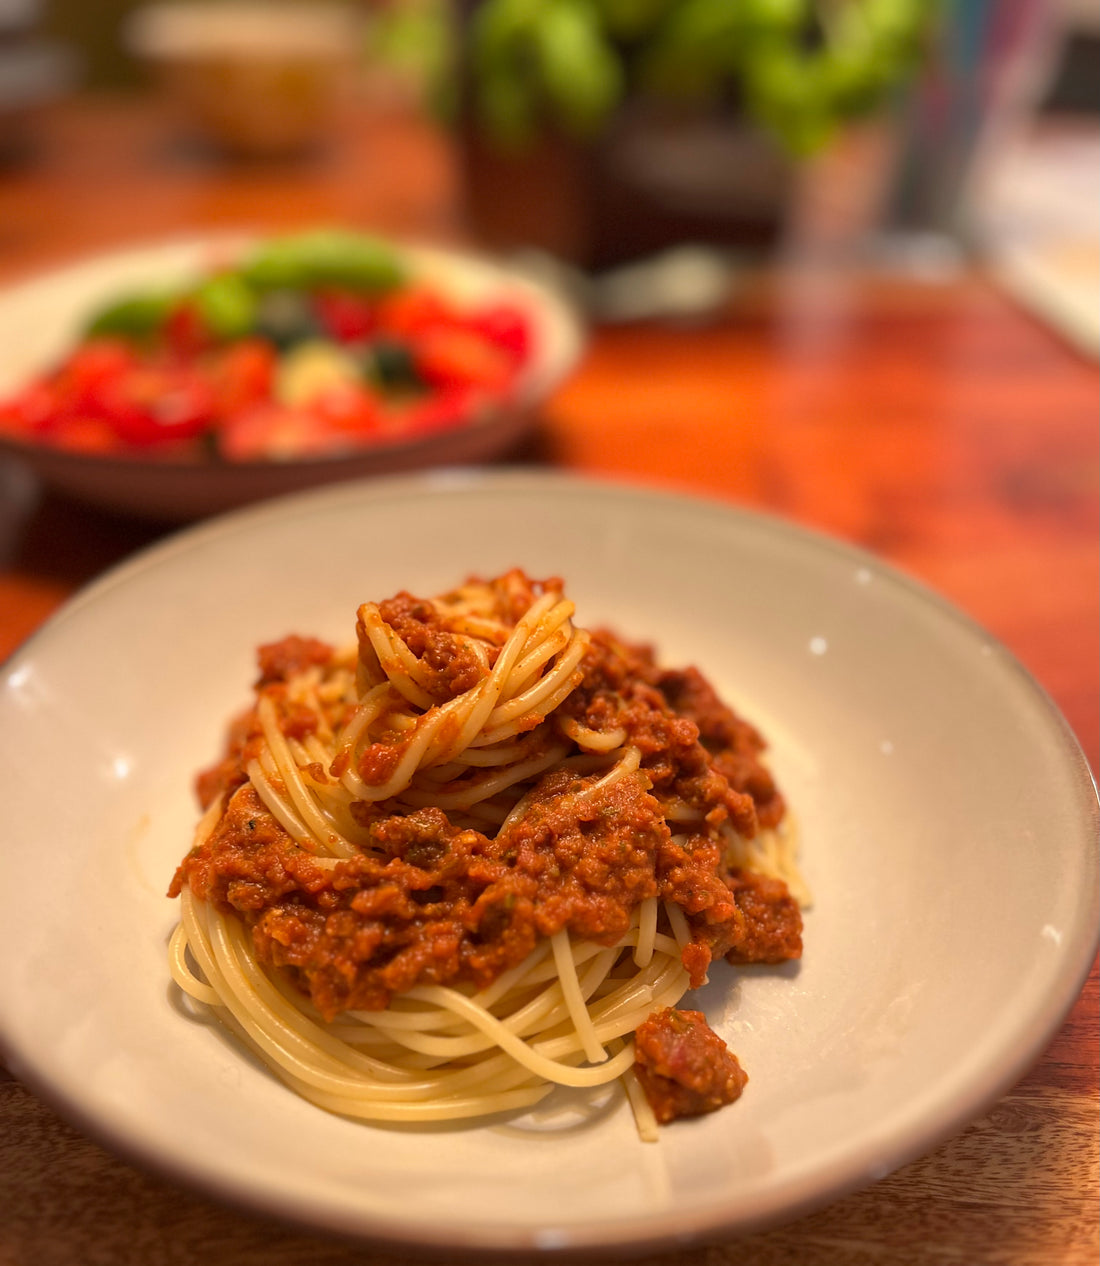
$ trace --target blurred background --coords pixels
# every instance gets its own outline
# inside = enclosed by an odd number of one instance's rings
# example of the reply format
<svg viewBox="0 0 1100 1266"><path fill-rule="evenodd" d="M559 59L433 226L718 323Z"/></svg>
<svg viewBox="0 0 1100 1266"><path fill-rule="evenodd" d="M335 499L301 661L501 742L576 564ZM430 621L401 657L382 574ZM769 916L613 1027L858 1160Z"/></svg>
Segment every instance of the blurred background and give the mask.
<svg viewBox="0 0 1100 1266"><path fill-rule="evenodd" d="M859 4L761 0L353 0L343 4L216 0L153 4L131 0L1 0L0 5L0 104L4 161L0 187L25 164L48 163L65 130L45 136L40 120L65 99L122 110L113 145L136 148L148 164L246 168L262 184L258 164L323 164L342 146L362 182L402 188L369 204L378 227L433 237L457 237L556 271L600 318L707 307L749 260L786 255L868 256L919 272L951 267L959 251L979 252L1008 289L1095 353L1100 272L1096 240L1100 174L1100 12L1084 0L874 0ZM425 129L419 146L400 148L401 172L385 134L365 136L395 118ZM257 207L257 218L279 222L281 209ZM108 174L112 155L86 154ZM117 206L117 228L139 230ZM74 122L69 143L79 148L83 135ZM436 180L431 198L415 192Z"/></svg>

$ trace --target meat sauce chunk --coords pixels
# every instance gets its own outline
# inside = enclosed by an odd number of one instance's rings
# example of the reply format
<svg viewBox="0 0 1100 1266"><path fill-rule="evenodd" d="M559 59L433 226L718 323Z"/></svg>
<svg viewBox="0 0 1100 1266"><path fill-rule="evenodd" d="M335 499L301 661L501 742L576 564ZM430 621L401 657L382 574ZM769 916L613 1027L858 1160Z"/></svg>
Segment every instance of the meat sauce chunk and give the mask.
<svg viewBox="0 0 1100 1266"><path fill-rule="evenodd" d="M658 1123L664 1125L678 1118L703 1115L735 1101L740 1095L749 1078L723 1040L709 1026L702 1012L668 1007L648 1017L636 1030L634 1072Z"/></svg>
<svg viewBox="0 0 1100 1266"><path fill-rule="evenodd" d="M329 644L312 637L290 635L276 642L259 646L257 654L260 676L257 684L261 686L280 681L284 682L312 665L323 667L330 663L335 652Z"/></svg>

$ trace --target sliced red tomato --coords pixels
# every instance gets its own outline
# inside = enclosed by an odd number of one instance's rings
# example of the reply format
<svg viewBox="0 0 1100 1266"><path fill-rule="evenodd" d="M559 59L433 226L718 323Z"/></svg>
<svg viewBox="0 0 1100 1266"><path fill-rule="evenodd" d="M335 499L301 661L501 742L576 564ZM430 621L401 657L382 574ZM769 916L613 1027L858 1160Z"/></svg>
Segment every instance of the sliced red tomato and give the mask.
<svg viewBox="0 0 1100 1266"><path fill-rule="evenodd" d="M104 454L125 452L127 446L110 422L101 417L77 414L57 418L49 433L49 440L52 445L74 452L90 454Z"/></svg>
<svg viewBox="0 0 1100 1266"><path fill-rule="evenodd" d="M383 407L377 396L365 389L350 384L331 388L323 392L310 402L310 411L316 414L323 426L362 440L378 433L383 421Z"/></svg>
<svg viewBox="0 0 1100 1266"><path fill-rule="evenodd" d="M458 314L439 290L421 283L389 294L380 299L377 306L377 328L380 333L395 339L414 340L427 331L455 323Z"/></svg>
<svg viewBox="0 0 1100 1266"><path fill-rule="evenodd" d="M270 398L278 357L275 348L264 339L250 338L229 345L212 354L204 364L204 375L212 393L214 410L221 417L229 417L237 412Z"/></svg>
<svg viewBox="0 0 1100 1266"><path fill-rule="evenodd" d="M103 338L90 340L76 349L55 379L58 404L69 410L91 412L98 412L105 395L110 393L114 384L138 365L138 355L131 345L120 339Z"/></svg>
<svg viewBox="0 0 1100 1266"><path fill-rule="evenodd" d="M533 333L528 315L517 304L507 301L501 301L486 306L476 311L466 319L465 325L508 353L515 362L525 362L530 355L533 343Z"/></svg>
<svg viewBox="0 0 1100 1266"><path fill-rule="evenodd" d="M350 445L348 435L317 415L304 409L274 404L260 404L244 410L227 420L218 432L218 447L223 456L230 461L285 461L305 457L317 457L346 451Z"/></svg>
<svg viewBox="0 0 1100 1266"><path fill-rule="evenodd" d="M187 359L213 346L215 341L207 327L197 304L191 300L184 300L170 311L164 327L164 337L166 345L178 358Z"/></svg>
<svg viewBox="0 0 1100 1266"><path fill-rule="evenodd" d="M143 365L107 383L101 391L97 413L111 424L121 439L134 446L147 447L194 438L209 428L215 416L213 395L206 383L195 374L178 367L166 368Z"/></svg>
<svg viewBox="0 0 1100 1266"><path fill-rule="evenodd" d="M378 322L377 301L356 293L344 291L322 291L313 296L313 305L325 333L337 342L346 344L364 341L374 333Z"/></svg>
<svg viewBox="0 0 1100 1266"><path fill-rule="evenodd" d="M511 356L475 332L457 326L426 331L416 342L412 350L415 367L422 380L438 389L457 387L476 387L491 392L504 392L514 376L514 364Z"/></svg>
<svg viewBox="0 0 1100 1266"><path fill-rule="evenodd" d="M32 383L17 395L0 406L0 432L24 439L31 439L48 432L58 413L58 393L49 383L37 381Z"/></svg>
<svg viewBox="0 0 1100 1266"><path fill-rule="evenodd" d="M470 391L453 387L404 405L396 415L398 421L393 433L411 439L437 431L455 428L471 420L473 405Z"/></svg>

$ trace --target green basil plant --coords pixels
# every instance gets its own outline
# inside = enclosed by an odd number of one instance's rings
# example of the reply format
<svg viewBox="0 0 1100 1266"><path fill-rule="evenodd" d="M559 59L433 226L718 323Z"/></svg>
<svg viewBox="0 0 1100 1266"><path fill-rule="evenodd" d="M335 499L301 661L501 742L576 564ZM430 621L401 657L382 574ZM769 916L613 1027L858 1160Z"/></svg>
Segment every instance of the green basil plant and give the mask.
<svg viewBox="0 0 1100 1266"><path fill-rule="evenodd" d="M843 121L875 110L915 68L938 8L937 0L481 0L466 7L467 21L462 34L472 108L483 132L504 147L522 148L548 126L580 138L597 135L623 100L637 95L703 105L732 97L747 114L771 132L795 156L818 149Z"/></svg>

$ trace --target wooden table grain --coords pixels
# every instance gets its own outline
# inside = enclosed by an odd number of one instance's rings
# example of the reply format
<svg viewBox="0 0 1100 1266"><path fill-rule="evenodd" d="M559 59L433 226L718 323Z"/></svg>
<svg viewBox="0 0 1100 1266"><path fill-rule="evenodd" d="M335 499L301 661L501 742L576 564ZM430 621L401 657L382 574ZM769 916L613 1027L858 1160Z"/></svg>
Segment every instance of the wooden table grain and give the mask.
<svg viewBox="0 0 1100 1266"><path fill-rule="evenodd" d="M1094 771L1100 766L1098 544L1098 371L997 292L975 268L929 280L818 266L772 270L747 279L718 318L697 328L652 323L598 329L582 367L549 404L536 436L513 460L692 490L786 517L863 546L937 589L1005 644L1043 685L1074 731ZM0 173L0 284L91 251L179 233L231 227L272 229L336 221L441 240L461 240L451 153L444 139L407 114L376 106L350 111L323 151L294 166L222 166L180 145L155 107L84 100L57 107L40 121L36 149L26 164ZM867 1188L781 1227L732 1241L631 1260L646 1266L1084 1266L1098 1255L1098 979L1095 964L1083 992L1038 1064L992 1110L939 1148ZM7 1072L0 1071L0 1266L224 1263L228 1266L393 1266L407 1254L345 1243L221 1205L104 1151ZM0 658L10 653L83 584L167 531L67 501L0 463Z"/></svg>

